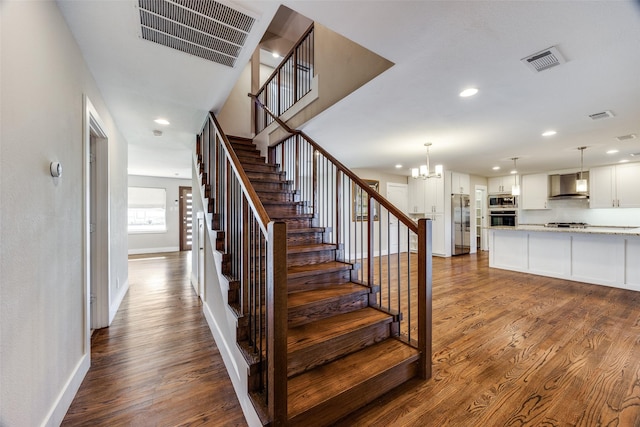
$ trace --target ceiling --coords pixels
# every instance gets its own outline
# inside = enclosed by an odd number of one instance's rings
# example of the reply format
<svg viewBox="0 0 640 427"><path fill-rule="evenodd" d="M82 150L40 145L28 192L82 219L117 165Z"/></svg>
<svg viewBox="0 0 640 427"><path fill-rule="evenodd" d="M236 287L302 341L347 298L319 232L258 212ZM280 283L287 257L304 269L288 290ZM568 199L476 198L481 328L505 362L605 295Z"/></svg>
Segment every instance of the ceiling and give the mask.
<svg viewBox="0 0 640 427"><path fill-rule="evenodd" d="M588 146L584 153L585 167L640 159L640 1L335 1L283 1L285 5L360 44L395 63L393 67L305 125L303 130L349 167L377 169L388 173L409 174L409 169L425 162L425 142L432 142L431 163L443 163L447 169L484 176L508 175L516 156L520 174L580 168L579 146ZM257 19L233 68L204 60L140 39L137 0L95 1L57 0L121 132L129 143L129 173L145 175L191 177L190 158L195 135L200 129L208 111L219 111L281 4L268 1L222 1ZM536 74L519 60L555 45L567 62ZM469 86L480 90L474 97L460 98L458 93ZM588 115L610 110L614 117L592 120ZM153 122L159 116L172 122L164 127ZM637 138L619 141L615 137L636 133ZM542 137L543 131L556 130L555 136ZM162 137L152 136L155 128L163 132Z"/></svg>

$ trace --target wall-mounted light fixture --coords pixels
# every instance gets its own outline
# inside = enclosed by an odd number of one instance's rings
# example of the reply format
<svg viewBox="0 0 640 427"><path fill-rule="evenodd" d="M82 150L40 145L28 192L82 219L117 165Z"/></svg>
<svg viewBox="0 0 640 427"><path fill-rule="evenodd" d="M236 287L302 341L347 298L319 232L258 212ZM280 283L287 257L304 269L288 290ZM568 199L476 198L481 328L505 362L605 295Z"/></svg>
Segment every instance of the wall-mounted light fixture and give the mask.
<svg viewBox="0 0 640 427"><path fill-rule="evenodd" d="M588 184L586 179L583 179L583 154L584 150L588 147L584 146L582 147L578 147L578 151L579 149L581 153L581 157L580 172L579 179L576 180L576 192L587 192L588 190Z"/></svg>
<svg viewBox="0 0 640 427"><path fill-rule="evenodd" d="M411 168L412 178L416 179L420 177L423 179L432 178L441 178L443 173L443 165L439 164L435 166L435 170L432 174L430 171L430 158L429 147L433 144L430 142L428 142L423 145L428 148L427 149L426 165L422 165L418 168Z"/></svg>

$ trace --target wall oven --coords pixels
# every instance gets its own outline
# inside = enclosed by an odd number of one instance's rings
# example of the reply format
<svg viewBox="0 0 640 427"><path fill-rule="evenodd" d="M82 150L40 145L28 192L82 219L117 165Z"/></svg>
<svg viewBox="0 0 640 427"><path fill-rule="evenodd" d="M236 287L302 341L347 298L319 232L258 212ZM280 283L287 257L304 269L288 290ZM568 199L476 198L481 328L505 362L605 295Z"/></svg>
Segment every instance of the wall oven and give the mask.
<svg viewBox="0 0 640 427"><path fill-rule="evenodd" d="M490 224L491 227L517 227L517 210L502 210L493 210L489 212Z"/></svg>
<svg viewBox="0 0 640 427"><path fill-rule="evenodd" d="M489 195L489 209L517 209L517 196L509 195Z"/></svg>

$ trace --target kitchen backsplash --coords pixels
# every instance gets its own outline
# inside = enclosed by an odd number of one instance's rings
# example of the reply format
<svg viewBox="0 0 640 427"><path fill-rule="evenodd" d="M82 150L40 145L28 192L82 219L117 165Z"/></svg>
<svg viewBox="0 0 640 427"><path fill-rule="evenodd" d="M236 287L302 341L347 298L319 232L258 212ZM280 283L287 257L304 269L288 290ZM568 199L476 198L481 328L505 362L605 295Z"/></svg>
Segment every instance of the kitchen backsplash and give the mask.
<svg viewBox="0 0 640 427"><path fill-rule="evenodd" d="M585 222L591 225L620 226L636 226L640 227L640 209L632 208L589 209L588 200L582 199L563 199L559 200L549 200L548 205L551 209L543 210L520 210L518 220L519 224L542 224L550 222Z"/></svg>

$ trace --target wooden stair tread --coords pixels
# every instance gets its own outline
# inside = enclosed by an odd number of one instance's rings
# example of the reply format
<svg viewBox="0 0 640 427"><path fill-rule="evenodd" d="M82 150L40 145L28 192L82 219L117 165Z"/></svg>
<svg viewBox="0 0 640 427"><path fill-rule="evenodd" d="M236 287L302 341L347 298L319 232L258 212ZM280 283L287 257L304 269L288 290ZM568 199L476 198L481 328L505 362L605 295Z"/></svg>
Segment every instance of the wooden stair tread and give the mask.
<svg viewBox="0 0 640 427"><path fill-rule="evenodd" d="M293 266L288 268L288 278L303 277L303 276L314 275L320 273L349 270L352 269L352 265L341 262L335 261L330 261L332 262L320 263L311 265Z"/></svg>
<svg viewBox="0 0 640 427"><path fill-rule="evenodd" d="M336 245L327 243L318 243L314 244L310 244L290 245L288 248L288 254L303 253L319 251L326 250L331 250L336 249Z"/></svg>
<svg viewBox="0 0 640 427"><path fill-rule="evenodd" d="M418 350L411 347L394 338L390 338L374 345L289 379L288 384L288 412L289 420L312 408L326 405L332 400L339 402L345 392L355 389L359 386L366 385L367 381L375 377L383 375L392 368L403 364L416 362L420 356ZM365 398L371 401L398 384L385 389L361 390L362 394L369 394Z"/></svg>
<svg viewBox="0 0 640 427"><path fill-rule="evenodd" d="M370 292L368 287L351 282L314 290L291 293L288 297L288 306L290 309L327 300L329 300L353 294L367 294Z"/></svg>
<svg viewBox="0 0 640 427"><path fill-rule="evenodd" d="M355 311L337 315L289 329L287 338L288 344L288 352L291 353L307 347L320 344L340 336L352 333L357 330L366 328L374 324L391 323L393 319L390 315L372 308L366 308Z"/></svg>

